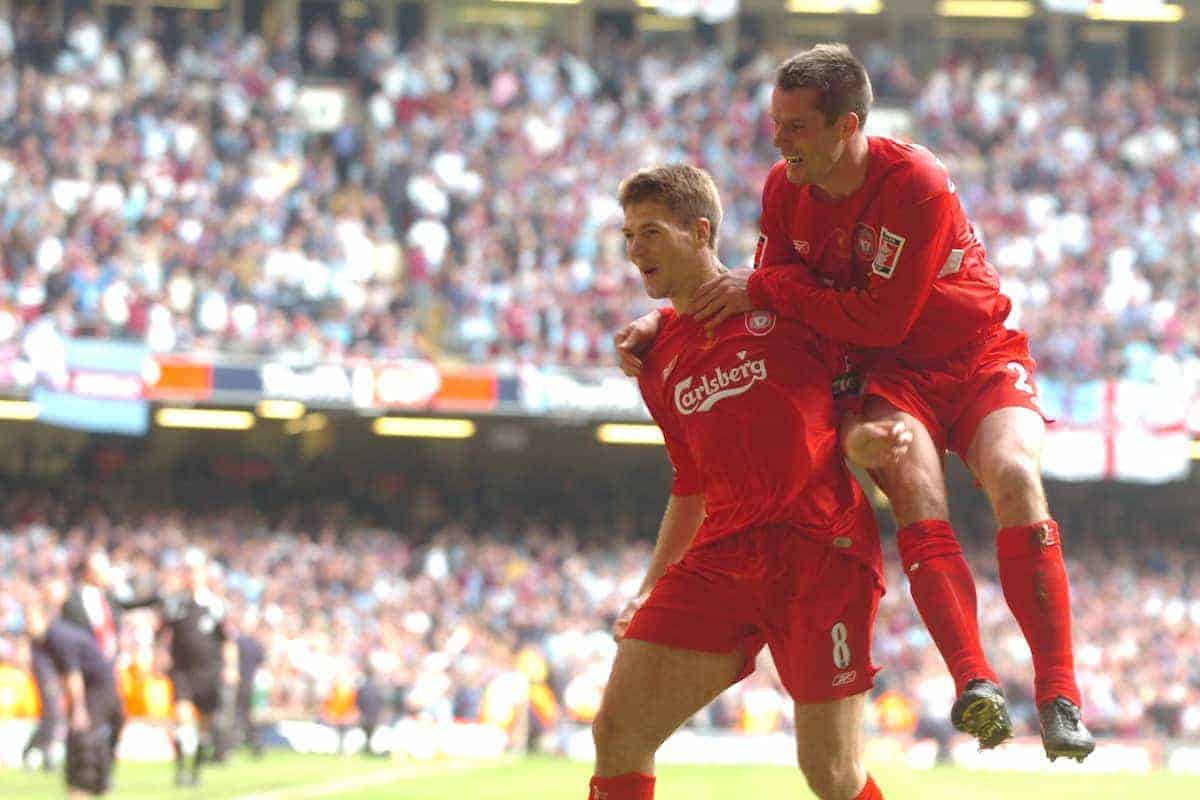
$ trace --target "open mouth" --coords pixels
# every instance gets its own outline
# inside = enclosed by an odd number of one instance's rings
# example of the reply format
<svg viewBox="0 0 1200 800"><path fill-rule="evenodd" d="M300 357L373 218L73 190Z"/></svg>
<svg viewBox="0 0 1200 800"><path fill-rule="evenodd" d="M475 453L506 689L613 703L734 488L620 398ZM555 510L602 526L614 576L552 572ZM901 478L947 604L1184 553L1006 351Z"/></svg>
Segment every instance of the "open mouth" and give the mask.
<svg viewBox="0 0 1200 800"><path fill-rule="evenodd" d="M790 165L795 165L797 166L802 164L804 159L800 156L784 156L785 161Z"/></svg>

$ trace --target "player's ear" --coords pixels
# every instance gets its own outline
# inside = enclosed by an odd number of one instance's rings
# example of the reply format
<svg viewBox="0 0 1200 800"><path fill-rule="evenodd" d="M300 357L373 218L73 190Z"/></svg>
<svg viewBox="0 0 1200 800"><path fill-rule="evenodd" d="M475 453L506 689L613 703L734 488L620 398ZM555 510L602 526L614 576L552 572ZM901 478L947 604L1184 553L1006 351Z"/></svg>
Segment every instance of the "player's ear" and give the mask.
<svg viewBox="0 0 1200 800"><path fill-rule="evenodd" d="M844 114L839 118L837 123L841 138L848 139L856 133L861 128L861 122L856 112L851 111Z"/></svg>
<svg viewBox="0 0 1200 800"><path fill-rule="evenodd" d="M695 244L699 247L706 247L710 241L712 225L710 220L704 217L698 217L693 226L693 237Z"/></svg>

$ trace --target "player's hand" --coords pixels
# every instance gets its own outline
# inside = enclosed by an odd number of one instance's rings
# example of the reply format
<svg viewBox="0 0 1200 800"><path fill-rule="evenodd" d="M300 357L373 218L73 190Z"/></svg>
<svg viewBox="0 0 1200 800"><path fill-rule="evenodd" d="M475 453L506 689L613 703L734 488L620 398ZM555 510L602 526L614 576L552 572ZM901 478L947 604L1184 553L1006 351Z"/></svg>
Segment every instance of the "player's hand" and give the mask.
<svg viewBox="0 0 1200 800"><path fill-rule="evenodd" d="M913 433L903 421L859 421L851 423L844 440L846 454L854 464L865 469L875 469L897 463L906 453L913 439Z"/></svg>
<svg viewBox="0 0 1200 800"><path fill-rule="evenodd" d="M691 314L699 322L704 322L709 331L713 330L733 314L745 312L752 309L748 288L748 281L754 270L747 268L740 268L727 271L700 286L693 298Z"/></svg>
<svg viewBox="0 0 1200 800"><path fill-rule="evenodd" d="M80 732L87 731L90 727L90 718L85 707L74 708L71 714L69 726L72 731Z"/></svg>
<svg viewBox="0 0 1200 800"><path fill-rule="evenodd" d="M620 641L623 637L634 615L649 596L649 592L645 592L632 599L627 603L618 616L613 626L613 635L615 640Z"/></svg>
<svg viewBox="0 0 1200 800"><path fill-rule="evenodd" d="M655 339L660 323L659 311L653 311L622 327L614 336L614 344L617 351L620 368L625 375L636 378L642 370L642 362L640 357Z"/></svg>

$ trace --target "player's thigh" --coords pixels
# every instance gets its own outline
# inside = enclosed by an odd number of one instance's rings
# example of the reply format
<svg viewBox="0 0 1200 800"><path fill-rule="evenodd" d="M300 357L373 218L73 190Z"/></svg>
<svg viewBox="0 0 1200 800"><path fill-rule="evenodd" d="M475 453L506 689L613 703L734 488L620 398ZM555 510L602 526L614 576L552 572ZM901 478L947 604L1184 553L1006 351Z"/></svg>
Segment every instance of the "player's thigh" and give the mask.
<svg viewBox="0 0 1200 800"><path fill-rule="evenodd" d="M1007 406L992 411L978 424L967 452L966 462L986 492L1002 525L1028 524L1043 519L1049 514L1041 477L1041 455L1045 437L1045 421L1039 412L1023 406Z"/></svg>
<svg viewBox="0 0 1200 800"><path fill-rule="evenodd" d="M872 661L872 638L882 590L875 573L862 563L818 543L796 537L790 544L792 567L777 578L765 599L770 611L765 627L769 630L768 643L781 680L792 699L801 704L826 703L857 695L872 688L877 670Z"/></svg>
<svg viewBox="0 0 1200 800"><path fill-rule="evenodd" d="M743 670L746 657L740 650L722 653L682 649L625 637L621 642L594 726L598 746L603 746L607 740L632 738L654 750L678 727L714 699L737 679Z"/></svg>
<svg viewBox="0 0 1200 800"><path fill-rule="evenodd" d="M941 447L937 444L926 421L898 407L886 399L873 395L866 398L863 414L870 420L888 420L904 422L913 435L913 440L905 454L895 463L871 472L872 476L888 496L898 522L903 526L924 519L949 519Z"/></svg>
<svg viewBox="0 0 1200 800"><path fill-rule="evenodd" d="M1046 433L1045 421L1039 413L1029 408L1020 406L1008 406L990 411L981 421L977 427L966 452L966 463L981 481L994 474L1003 466L1015 462L1039 466Z"/></svg>
<svg viewBox="0 0 1200 800"><path fill-rule="evenodd" d="M1036 364L1029 352L1028 338L1020 331L1005 331L978 354L970 375L959 388L964 398L950 434L949 448L960 454L972 469L985 469L1006 457L1038 461L1044 439L1046 418L1041 409L1035 376Z"/></svg>

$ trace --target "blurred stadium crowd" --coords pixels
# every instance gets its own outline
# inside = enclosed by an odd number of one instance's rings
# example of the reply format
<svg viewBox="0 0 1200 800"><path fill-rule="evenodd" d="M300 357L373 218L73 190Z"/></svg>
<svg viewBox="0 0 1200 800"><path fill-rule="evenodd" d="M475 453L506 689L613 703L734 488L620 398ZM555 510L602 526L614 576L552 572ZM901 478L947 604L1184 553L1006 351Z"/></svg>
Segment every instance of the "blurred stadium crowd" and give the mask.
<svg viewBox="0 0 1200 800"><path fill-rule="evenodd" d="M645 48L601 34L588 57L552 44L532 50L518 39L419 41L399 52L381 32L314 25L299 46L192 27L165 46L129 31L109 39L87 15L73 18L64 32L48 30L37 8L25 5L13 23L0 19L0 347L32 347L38 330L139 339L162 352L260 353L312 362L358 355L573 364L609 363L611 330L649 307L641 282L626 265L613 196L617 179L641 164L686 158L710 169L723 193L726 215L721 252L726 264L745 264L755 244L761 180L774 157L765 110L776 55L745 50L730 63L714 50ZM208 513L85 510L68 523L55 496L17 493L4 497L0 558L0 716L30 712L20 608L48 578L66 578L91 541L106 546L129 592L171 586L185 545L198 545L218 560L236 625L266 645L259 698L271 715L353 719L352 690L367 679L384 688L390 715L514 723L528 701L536 732L554 733L595 713L615 648L607 627L639 583L650 553L643 529L584 536L570 525L443 518L429 539L362 525L347 515L264 517L248 509ZM886 48L862 50L884 102L912 108L912 135L947 161L1045 371L1062 378L1200 376L1200 83L1167 90L1140 80L1097 82L1073 67L1051 70L1024 56L950 60L923 81ZM1089 726L1101 735L1200 737L1200 551L1161 538L1153 521L1099 500L1062 510L1075 601L1079 667ZM890 589L881 609L875 646L880 672L870 722L874 730L945 736L953 689L888 553ZM1033 718L1029 654L1001 597L989 541L995 526L978 499L967 503L984 636L1026 733ZM725 694L695 724L759 732L786 729L790 706L767 662L754 676ZM132 612L123 634L123 684L130 710L161 717L169 697L150 612ZM298 100L305 74L346 81L362 115L326 133L309 132Z"/></svg>
<svg viewBox="0 0 1200 800"><path fill-rule="evenodd" d="M733 60L689 41L644 48L601 31L589 56L504 35L413 42L401 51L379 30L315 23L301 42L230 36L197 23L147 39L129 30L110 38L86 14L74 17L60 37L27 5L12 25L0 20L0 338L14 346L38 327L144 340L157 351L256 352L311 362L353 355L420 356L531 363L606 363L610 331L648 306L624 257L613 196L617 180L637 165L686 158L710 169L722 191L727 212L721 255L731 265L747 264L756 236L760 183L774 158L765 103L777 54L745 48ZM948 165L1017 307L1013 321L1029 331L1045 372L1066 378L1199 374L1200 297L1193 265L1200 240L1200 87L1196 78L1171 91L1140 80L1096 81L1072 66L1040 64L1023 55L951 59L919 81L899 56L877 45L859 48L876 80L881 120L887 107L912 109L906 134L930 146ZM310 78L342 81L352 99L343 125L311 132L301 98L305 70Z"/></svg>
<svg viewBox="0 0 1200 800"><path fill-rule="evenodd" d="M33 713L36 702L26 675L21 605L52 579L67 579L89 544L105 546L111 555L119 589L132 595L172 587L186 545L200 546L215 557L235 627L264 644L267 658L255 682L259 713L269 719L318 719L337 724L358 722L354 693L367 682L383 701L382 720L486 721L501 726L544 747L558 747L572 723L588 723L595 712L616 650L608 628L624 602L635 592L649 558L649 544L632 529L600 531L532 521L495 525L463 523L435 496L429 537L370 527L337 511L322 516L296 512L271 519L247 509L209 513L105 511L102 505L83 506L68 525L61 500L46 492L15 492L7 499L0 556L0 717ZM1160 520L1146 517L1115 538L1111 527L1135 518L1125 501L1097 497L1063 510L1074 596L1078 667L1090 724L1102 736L1200 738L1200 602L1193 589L1200 572L1200 552L1159 536ZM875 661L883 667L870 706L870 730L946 740L953 685L913 607L889 543L889 585L876 628ZM1037 731L1028 650L1002 598L989 541L993 526L983 499L963 505L966 532L976 544L969 556L979 579L981 625L988 651L1010 696L1020 732ZM163 718L171 703L161 644L153 640L158 617L149 610L127 613L118 668L131 715ZM790 703L766 657L755 675L730 690L692 723L700 727L762 733L790 729Z"/></svg>

